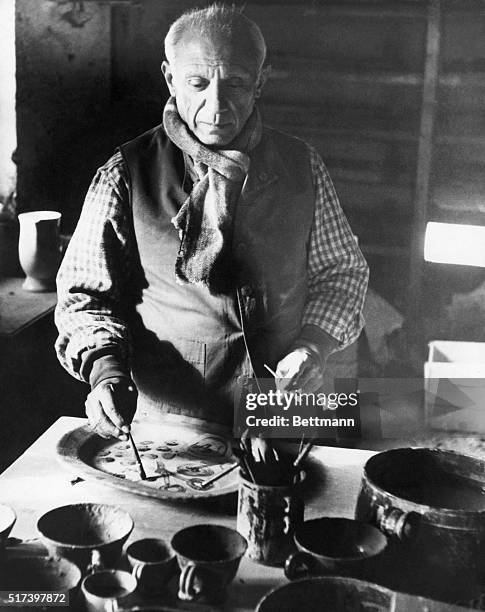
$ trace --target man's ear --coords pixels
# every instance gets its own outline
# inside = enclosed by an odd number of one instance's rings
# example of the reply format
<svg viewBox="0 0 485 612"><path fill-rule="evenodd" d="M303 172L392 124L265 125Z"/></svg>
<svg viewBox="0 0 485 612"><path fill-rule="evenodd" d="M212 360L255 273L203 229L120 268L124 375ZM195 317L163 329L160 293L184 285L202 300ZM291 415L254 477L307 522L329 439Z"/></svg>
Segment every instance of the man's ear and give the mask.
<svg viewBox="0 0 485 612"><path fill-rule="evenodd" d="M261 94L263 88L266 82L270 75L271 71L271 65L269 64L262 68L260 74L256 90L256 97L259 98Z"/></svg>
<svg viewBox="0 0 485 612"><path fill-rule="evenodd" d="M171 96L175 96L175 89L173 85L173 74L172 70L168 61L163 61L161 65L161 70L164 77Z"/></svg>

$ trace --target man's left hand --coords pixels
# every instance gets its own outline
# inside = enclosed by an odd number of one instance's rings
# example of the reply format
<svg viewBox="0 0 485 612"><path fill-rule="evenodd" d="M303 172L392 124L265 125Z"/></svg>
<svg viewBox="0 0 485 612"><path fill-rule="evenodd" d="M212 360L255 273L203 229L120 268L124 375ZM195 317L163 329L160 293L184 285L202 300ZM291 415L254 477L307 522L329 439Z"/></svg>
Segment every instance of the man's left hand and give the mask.
<svg viewBox="0 0 485 612"><path fill-rule="evenodd" d="M277 389L283 391L300 391L304 393L310 393L314 392L322 386L324 369L320 360L314 352L306 348L302 347L294 350L283 358L278 364L276 370L277 377L276 382Z"/></svg>

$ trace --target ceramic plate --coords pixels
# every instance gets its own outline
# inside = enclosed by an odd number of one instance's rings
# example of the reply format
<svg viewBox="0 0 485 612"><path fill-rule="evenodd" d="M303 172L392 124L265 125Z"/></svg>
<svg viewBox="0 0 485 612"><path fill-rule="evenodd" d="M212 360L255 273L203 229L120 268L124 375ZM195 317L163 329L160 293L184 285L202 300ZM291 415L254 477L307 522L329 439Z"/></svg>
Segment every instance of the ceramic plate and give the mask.
<svg viewBox="0 0 485 612"><path fill-rule="evenodd" d="M88 426L79 427L63 436L57 446L58 457L67 465L72 473L86 480L93 479L101 483L141 495L160 499L177 500L214 497L233 493L238 488L238 470L234 470L204 489L200 488L203 483L227 468L236 461L232 454L229 432L221 427L186 418L162 423L132 422L132 436L137 446L148 480L141 480L130 442L115 440L106 440L93 433Z"/></svg>

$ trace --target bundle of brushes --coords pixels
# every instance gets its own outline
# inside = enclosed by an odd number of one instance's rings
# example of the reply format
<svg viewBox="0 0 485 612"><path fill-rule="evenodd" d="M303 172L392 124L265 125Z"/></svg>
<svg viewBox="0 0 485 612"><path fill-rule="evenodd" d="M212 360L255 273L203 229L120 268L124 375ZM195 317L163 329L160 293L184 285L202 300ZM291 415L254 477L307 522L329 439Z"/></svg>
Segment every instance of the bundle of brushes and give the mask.
<svg viewBox="0 0 485 612"><path fill-rule="evenodd" d="M280 452L273 446L271 440L260 438L252 438L243 435L239 444L239 448L233 448L233 452L238 460L241 469L241 473L245 479L259 485L270 486L287 486L295 484L301 481L301 465L313 446L312 440L303 445L303 437L301 442L298 454L294 456Z"/></svg>

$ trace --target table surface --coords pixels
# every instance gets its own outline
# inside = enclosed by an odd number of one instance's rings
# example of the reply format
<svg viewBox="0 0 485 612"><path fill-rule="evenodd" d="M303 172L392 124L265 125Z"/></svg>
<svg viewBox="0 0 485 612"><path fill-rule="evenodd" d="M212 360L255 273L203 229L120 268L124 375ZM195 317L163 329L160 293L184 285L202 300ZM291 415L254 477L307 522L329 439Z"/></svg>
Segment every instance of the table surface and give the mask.
<svg viewBox="0 0 485 612"><path fill-rule="evenodd" d="M11 505L17 513L17 520L11 535L23 539L37 537L36 526L37 519L48 510L65 504L81 502L115 503L130 513L136 525L127 543L145 537L160 537L169 541L177 530L196 523L217 523L235 528L236 518L227 508L186 502L175 504L137 496L133 494L88 481L71 484L73 474L60 466L56 453L56 444L63 434L86 423L85 419L70 417L61 417L14 463L0 477L1 502ZM352 517L360 485L363 465L374 453L370 451L328 447L315 447L311 454L324 465L325 479L322 488L305 506L305 519L321 516L335 516ZM217 609L236 611L253 610L260 598L272 588L287 583L281 568L272 568L259 565L244 558L237 575L230 588L227 602ZM190 610L208 610L207 606L191 605ZM183 604L174 603L183 610Z"/></svg>
<svg viewBox="0 0 485 612"><path fill-rule="evenodd" d="M21 331L27 326L53 310L57 301L57 296L56 292L35 293L22 290L22 284L25 279L13 277L12 278L0 278L0 337L10 337Z"/></svg>

